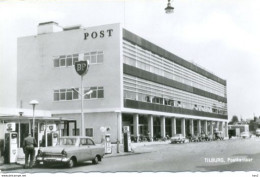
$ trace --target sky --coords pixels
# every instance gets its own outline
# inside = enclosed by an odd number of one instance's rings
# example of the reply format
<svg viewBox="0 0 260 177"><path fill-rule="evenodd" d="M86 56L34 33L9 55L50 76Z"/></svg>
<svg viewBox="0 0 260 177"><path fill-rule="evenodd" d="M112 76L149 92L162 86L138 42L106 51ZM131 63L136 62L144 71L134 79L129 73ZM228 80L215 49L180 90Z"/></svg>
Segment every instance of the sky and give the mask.
<svg viewBox="0 0 260 177"><path fill-rule="evenodd" d="M167 0L71 0L0 0L0 107L16 107L16 83L17 38L19 37L37 34L37 25L42 22L53 21L57 22L61 26L69 26L81 24L84 27L115 23L121 23L125 28L134 33L165 49L186 60L193 62L217 75L227 81L228 115L230 120L234 115L244 119L251 118L260 116L260 68L260 47L259 43L260 39L260 25L259 21L260 13L260 0L174 0L171 2L175 12L171 14L167 14L163 11L167 4Z"/></svg>

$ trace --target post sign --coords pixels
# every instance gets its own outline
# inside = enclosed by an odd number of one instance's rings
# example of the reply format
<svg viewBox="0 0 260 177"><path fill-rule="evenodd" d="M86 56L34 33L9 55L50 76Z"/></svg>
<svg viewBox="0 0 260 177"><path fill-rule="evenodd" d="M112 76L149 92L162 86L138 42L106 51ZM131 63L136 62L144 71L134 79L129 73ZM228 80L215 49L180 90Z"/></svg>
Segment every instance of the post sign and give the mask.
<svg viewBox="0 0 260 177"><path fill-rule="evenodd" d="M89 64L87 60L82 60L84 61L79 61L75 62L75 69L78 74L82 76L86 74L88 70L89 66Z"/></svg>

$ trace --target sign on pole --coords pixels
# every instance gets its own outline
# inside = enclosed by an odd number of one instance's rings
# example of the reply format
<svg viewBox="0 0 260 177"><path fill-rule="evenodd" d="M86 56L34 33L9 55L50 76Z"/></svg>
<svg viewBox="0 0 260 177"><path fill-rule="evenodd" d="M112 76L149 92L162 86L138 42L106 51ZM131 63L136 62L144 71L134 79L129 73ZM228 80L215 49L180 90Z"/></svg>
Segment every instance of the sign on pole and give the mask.
<svg viewBox="0 0 260 177"><path fill-rule="evenodd" d="M89 66L89 64L87 60L83 60L85 61L79 61L75 62L75 69L78 74L82 76L86 74L88 70Z"/></svg>

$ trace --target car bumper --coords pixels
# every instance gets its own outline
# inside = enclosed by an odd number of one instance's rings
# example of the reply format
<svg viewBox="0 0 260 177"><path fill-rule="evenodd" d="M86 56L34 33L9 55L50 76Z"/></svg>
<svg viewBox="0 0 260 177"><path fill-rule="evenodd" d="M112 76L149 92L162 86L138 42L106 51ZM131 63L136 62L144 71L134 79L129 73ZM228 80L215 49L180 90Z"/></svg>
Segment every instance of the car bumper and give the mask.
<svg viewBox="0 0 260 177"><path fill-rule="evenodd" d="M40 165L46 164L47 162L47 164L52 163L68 163L70 159L66 157L36 157L36 163Z"/></svg>

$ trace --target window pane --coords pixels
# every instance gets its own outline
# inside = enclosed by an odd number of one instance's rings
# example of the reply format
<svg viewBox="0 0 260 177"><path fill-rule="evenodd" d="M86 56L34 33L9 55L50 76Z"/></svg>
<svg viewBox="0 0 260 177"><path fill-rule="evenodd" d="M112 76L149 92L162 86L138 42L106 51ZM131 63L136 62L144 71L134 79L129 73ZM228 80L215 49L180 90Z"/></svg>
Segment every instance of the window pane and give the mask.
<svg viewBox="0 0 260 177"><path fill-rule="evenodd" d="M91 98L97 98L97 90L93 90L92 95L91 93Z"/></svg>
<svg viewBox="0 0 260 177"><path fill-rule="evenodd" d="M75 62L79 61L78 60L78 58L74 58L73 61L73 65L75 65Z"/></svg>
<svg viewBox="0 0 260 177"><path fill-rule="evenodd" d="M103 63L103 55L97 55L97 63Z"/></svg>
<svg viewBox="0 0 260 177"><path fill-rule="evenodd" d="M68 92L66 94L66 100L72 100L72 91Z"/></svg>
<svg viewBox="0 0 260 177"><path fill-rule="evenodd" d="M59 101L59 93L54 93L54 101Z"/></svg>
<svg viewBox="0 0 260 177"><path fill-rule="evenodd" d="M66 64L65 59L61 59L60 62L60 66L65 66L65 62Z"/></svg>
<svg viewBox="0 0 260 177"><path fill-rule="evenodd" d="M96 56L91 56L91 58L90 63L94 64L98 62L97 61Z"/></svg>
<svg viewBox="0 0 260 177"><path fill-rule="evenodd" d="M60 93L60 100L65 100L65 93Z"/></svg>
<svg viewBox="0 0 260 177"><path fill-rule="evenodd" d="M72 57L70 56L68 56L67 61L67 66L72 66Z"/></svg>
<svg viewBox="0 0 260 177"><path fill-rule="evenodd" d="M94 137L93 136L93 128L86 128L85 131L86 136Z"/></svg>
<svg viewBox="0 0 260 177"><path fill-rule="evenodd" d="M78 99L78 92L77 93L74 89L73 91L73 99ZM79 91L79 89L77 89L75 90Z"/></svg>
<svg viewBox="0 0 260 177"><path fill-rule="evenodd" d="M98 98L104 98L104 90L98 90Z"/></svg>
<svg viewBox="0 0 260 177"><path fill-rule="evenodd" d="M59 59L54 59L54 67L59 67Z"/></svg>

